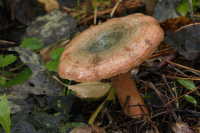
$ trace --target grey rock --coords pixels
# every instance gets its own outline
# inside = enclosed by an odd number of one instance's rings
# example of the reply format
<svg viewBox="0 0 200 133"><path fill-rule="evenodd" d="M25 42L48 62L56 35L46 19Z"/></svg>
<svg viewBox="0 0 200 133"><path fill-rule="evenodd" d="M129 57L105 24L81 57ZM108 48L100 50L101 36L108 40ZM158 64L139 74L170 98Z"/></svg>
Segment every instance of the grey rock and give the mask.
<svg viewBox="0 0 200 133"><path fill-rule="evenodd" d="M58 10L52 10L50 13L44 16L41 16L37 18L35 22L31 22L33 23L27 28L25 33L22 39L30 37L35 37L37 38L39 42L43 42L44 43L43 47L49 46L50 45L59 43L59 41L66 39L72 34L75 32L75 29L77 25L77 20Z"/></svg>

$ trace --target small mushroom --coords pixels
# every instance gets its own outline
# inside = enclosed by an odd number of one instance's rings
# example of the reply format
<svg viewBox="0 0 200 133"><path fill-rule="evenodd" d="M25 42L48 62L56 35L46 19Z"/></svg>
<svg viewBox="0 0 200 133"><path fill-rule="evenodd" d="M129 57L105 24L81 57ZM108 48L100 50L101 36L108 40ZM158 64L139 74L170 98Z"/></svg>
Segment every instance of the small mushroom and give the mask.
<svg viewBox="0 0 200 133"><path fill-rule="evenodd" d="M140 105L144 105L144 103L140 96L140 95L129 71L130 70L140 65L144 60L148 58L157 47L162 40L164 34L162 29L160 27L158 22L155 18L138 13L126 17L114 18L96 26L91 27L80 34L72 40L62 54L58 68L58 73L60 77L65 79L74 80L78 82L88 82L99 81L107 78L111 78L112 83L115 88L119 101L122 107L123 107L126 101L127 97L131 97L126 105L137 105L133 107L125 107L124 113L132 116L138 118L145 114L148 116L148 112L145 106L137 106Z"/></svg>

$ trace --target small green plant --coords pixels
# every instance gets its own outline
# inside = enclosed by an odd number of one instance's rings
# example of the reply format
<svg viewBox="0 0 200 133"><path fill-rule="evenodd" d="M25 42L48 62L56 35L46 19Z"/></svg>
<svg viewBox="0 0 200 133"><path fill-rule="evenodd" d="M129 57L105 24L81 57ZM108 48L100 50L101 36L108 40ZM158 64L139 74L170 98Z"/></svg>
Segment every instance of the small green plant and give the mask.
<svg viewBox="0 0 200 133"><path fill-rule="evenodd" d="M64 48L59 48L57 49L56 49L50 53L50 56L53 60L47 62L45 65L48 70L51 71L57 72L57 66L58 68L60 58L64 50Z"/></svg>
<svg viewBox="0 0 200 133"><path fill-rule="evenodd" d="M12 54L10 54L5 56L1 55L0 56L0 67L2 68L7 66L17 60L17 57ZM0 77L0 86L6 85L5 84L7 79L6 76L8 73L8 72L1 70L0 70L2 74Z"/></svg>
<svg viewBox="0 0 200 133"><path fill-rule="evenodd" d="M10 127L11 123L10 114L10 106L6 98L6 94L5 93L2 97L0 104L0 123L5 131L7 132L5 133L10 133Z"/></svg>
<svg viewBox="0 0 200 133"><path fill-rule="evenodd" d="M2 86L8 88L12 86L13 85L19 84L24 82L27 81L32 74L31 70L28 68L25 69L19 73L17 74L9 72L2 70L0 70L2 73L2 75L0 77L0 86ZM7 66L17 60L17 57L11 54L10 54L8 55L7 55L3 57L3 55L0 55L0 67L2 68ZM7 81L7 75L11 75L15 77L13 78L12 79Z"/></svg>
<svg viewBox="0 0 200 133"><path fill-rule="evenodd" d="M62 113L66 114L68 121L70 120L68 119L74 115L69 115L67 112L67 108L63 105L62 105L60 100L58 100L58 104L57 105L59 108L64 110L64 112Z"/></svg>
<svg viewBox="0 0 200 133"><path fill-rule="evenodd" d="M0 70L2 73L2 75L0 77L0 86L2 86L8 88L14 85L19 84L20 84L26 81L31 77L32 73L30 69L31 68L27 68L25 69L19 73L15 74L15 73L8 72L3 70ZM43 45L43 43L42 42L38 42L37 38L25 38L20 45L21 46L31 50L36 50L40 49ZM10 64L17 60L17 57L12 54L10 54L5 56L1 55L0 56L0 67L2 68L6 67ZM15 78L13 78L10 80L7 79L7 75L11 75ZM18 66L15 68L19 68L25 64L22 64Z"/></svg>
<svg viewBox="0 0 200 133"><path fill-rule="evenodd" d="M178 82L183 86L189 90L194 90L196 87L192 81L185 79L178 79ZM197 102L194 97L193 97L189 95L186 95L184 96L187 101L194 104L195 106L197 103Z"/></svg>
<svg viewBox="0 0 200 133"><path fill-rule="evenodd" d="M5 56L1 55L0 56L0 67L4 67L7 66L17 60L17 57L12 54L10 54Z"/></svg>
<svg viewBox="0 0 200 133"><path fill-rule="evenodd" d="M5 83L3 87L9 88L10 87L17 84L20 84L28 80L32 75L32 70L31 72L30 68L27 68L25 69L19 73L15 75L15 77Z"/></svg>
<svg viewBox="0 0 200 133"><path fill-rule="evenodd" d="M2 68L7 66L17 60L17 57L12 54L10 54L5 56L1 55L0 56L0 67ZM1 86L5 85L7 78L6 79L7 74L8 74L10 73L3 70L0 70L2 74L0 77L0 86Z"/></svg>

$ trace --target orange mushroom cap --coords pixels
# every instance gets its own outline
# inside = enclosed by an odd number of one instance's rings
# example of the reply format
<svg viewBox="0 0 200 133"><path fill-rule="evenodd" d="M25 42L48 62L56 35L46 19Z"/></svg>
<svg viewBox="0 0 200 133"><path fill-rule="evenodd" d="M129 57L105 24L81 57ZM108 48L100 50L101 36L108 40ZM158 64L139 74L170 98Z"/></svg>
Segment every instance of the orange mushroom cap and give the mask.
<svg viewBox="0 0 200 133"><path fill-rule="evenodd" d="M65 79L74 80L78 82L91 81L97 81L111 77L116 75L122 73L126 72L141 64L144 60L148 58L157 47L162 40L164 35L163 31L160 27L158 22L155 18L138 13L126 17L114 18L96 26L91 27L80 34L72 40L62 54L58 68L58 73L60 77Z"/></svg>

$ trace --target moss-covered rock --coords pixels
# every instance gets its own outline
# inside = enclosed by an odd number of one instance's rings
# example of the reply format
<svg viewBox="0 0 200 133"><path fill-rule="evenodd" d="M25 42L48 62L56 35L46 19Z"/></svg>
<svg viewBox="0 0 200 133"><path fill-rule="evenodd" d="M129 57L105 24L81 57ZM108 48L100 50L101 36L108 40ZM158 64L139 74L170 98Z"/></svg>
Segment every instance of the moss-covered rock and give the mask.
<svg viewBox="0 0 200 133"><path fill-rule="evenodd" d="M27 28L25 33L23 37L23 39L29 37L34 37L38 38L38 40L44 43L43 47L45 47L52 44L59 43L59 41L67 38L73 33L77 25L77 21L70 16L58 10L54 10L47 14L48 15L38 17L35 22L34 22Z"/></svg>

